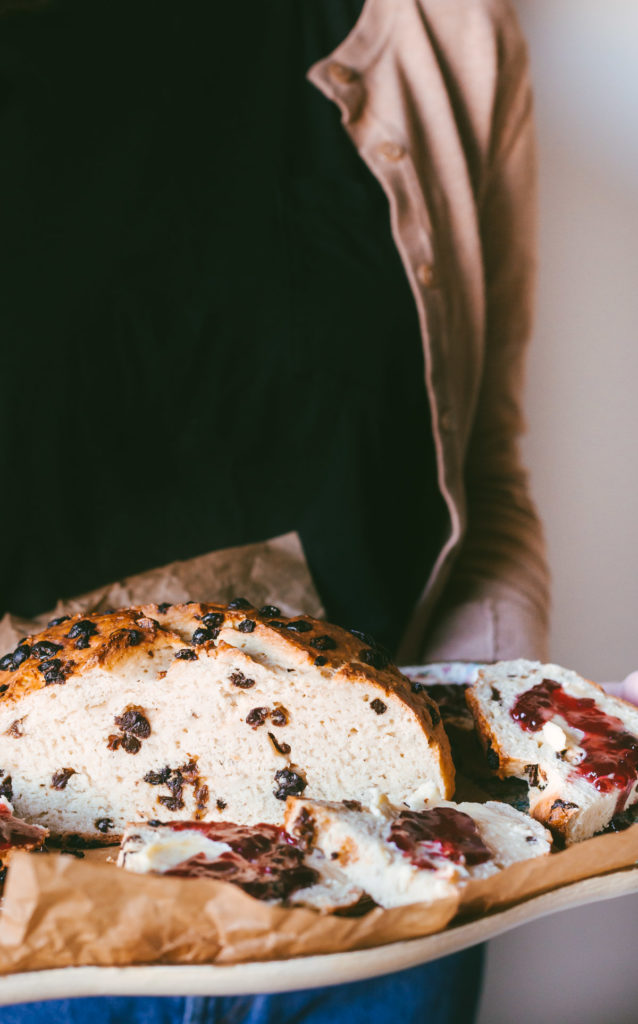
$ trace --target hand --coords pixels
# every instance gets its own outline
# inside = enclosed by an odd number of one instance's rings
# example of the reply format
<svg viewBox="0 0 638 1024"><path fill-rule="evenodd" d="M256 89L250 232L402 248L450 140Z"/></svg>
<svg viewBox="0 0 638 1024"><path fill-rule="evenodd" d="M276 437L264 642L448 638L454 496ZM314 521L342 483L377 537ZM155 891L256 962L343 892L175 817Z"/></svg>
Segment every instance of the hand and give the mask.
<svg viewBox="0 0 638 1024"><path fill-rule="evenodd" d="M638 705L638 671L634 671L627 675L624 681L619 683L603 683L599 684L609 693L622 698L627 701Z"/></svg>

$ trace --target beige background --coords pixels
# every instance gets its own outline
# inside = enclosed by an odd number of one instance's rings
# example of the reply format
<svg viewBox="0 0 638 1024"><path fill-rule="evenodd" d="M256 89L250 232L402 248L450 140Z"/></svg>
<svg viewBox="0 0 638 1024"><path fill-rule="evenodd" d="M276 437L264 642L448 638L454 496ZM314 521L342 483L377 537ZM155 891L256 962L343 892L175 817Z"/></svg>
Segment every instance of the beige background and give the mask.
<svg viewBox="0 0 638 1024"><path fill-rule="evenodd" d="M517 0L516 5L529 42L535 86L540 153L541 249L537 326L529 362L527 403L529 431L524 448L536 499L545 519L554 583L552 658L599 680L619 679L638 666L638 480L636 452L638 433L638 0ZM490 943L480 1024L634 1024L638 1017L638 897L630 897L565 913L527 926Z"/></svg>

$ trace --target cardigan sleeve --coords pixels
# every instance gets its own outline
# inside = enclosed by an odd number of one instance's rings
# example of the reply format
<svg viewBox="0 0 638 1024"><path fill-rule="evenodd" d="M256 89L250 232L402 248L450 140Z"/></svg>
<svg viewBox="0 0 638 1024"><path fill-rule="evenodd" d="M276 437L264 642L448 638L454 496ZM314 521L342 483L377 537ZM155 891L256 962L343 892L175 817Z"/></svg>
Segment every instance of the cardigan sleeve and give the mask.
<svg viewBox="0 0 638 1024"><path fill-rule="evenodd" d="M524 427L521 402L524 379L524 356L531 328L536 254L535 210L536 170L533 113L526 49L515 18L511 11L500 40L501 56L499 80L493 114L490 156L479 199L486 305L486 344L479 397L465 465L467 529L459 554L426 636L423 661L459 658L488 661L514 657L547 658L550 581L541 524L529 492L527 475L520 460L519 439Z"/></svg>

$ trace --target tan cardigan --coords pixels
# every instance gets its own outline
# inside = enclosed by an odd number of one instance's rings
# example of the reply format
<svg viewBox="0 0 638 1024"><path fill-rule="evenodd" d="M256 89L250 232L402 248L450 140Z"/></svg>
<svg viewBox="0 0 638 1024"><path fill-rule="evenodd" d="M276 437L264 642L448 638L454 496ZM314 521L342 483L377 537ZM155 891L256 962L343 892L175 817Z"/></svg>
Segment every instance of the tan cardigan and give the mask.
<svg viewBox="0 0 638 1024"><path fill-rule="evenodd" d="M530 330L535 262L535 163L532 114L526 50L509 0L367 0L356 26L333 53L310 68L308 78L341 109L345 129L388 195L393 235L412 288L420 320L441 490L449 511L451 531L409 623L399 653L400 663L446 658L493 659L518 656L547 657L548 579L541 528L527 489L526 475L520 463L517 440L523 428L521 405L524 351Z"/></svg>

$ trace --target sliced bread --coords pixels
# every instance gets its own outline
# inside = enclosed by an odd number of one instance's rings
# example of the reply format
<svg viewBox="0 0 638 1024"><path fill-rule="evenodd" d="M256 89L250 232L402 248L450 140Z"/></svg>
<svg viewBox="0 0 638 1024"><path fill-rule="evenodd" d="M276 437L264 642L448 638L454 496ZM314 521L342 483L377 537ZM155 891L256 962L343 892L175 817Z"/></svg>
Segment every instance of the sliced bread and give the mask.
<svg viewBox="0 0 638 1024"><path fill-rule="evenodd" d="M551 836L538 822L508 806L497 802L456 804L446 801L435 802L418 811L395 807L384 801L373 811L353 801L336 803L292 797L287 802L285 828L294 838L327 863L335 863L352 884L366 892L379 906L390 907L417 902L431 903L451 895L472 878L485 878L518 861L548 854L551 848Z"/></svg>
<svg viewBox="0 0 638 1024"><path fill-rule="evenodd" d="M638 802L638 708L608 694L600 687L574 672L553 664L516 660L484 666L476 682L467 690L467 699L491 768L501 777L513 776L528 781L530 814L545 824L567 845L585 839L606 828L613 816Z"/></svg>

